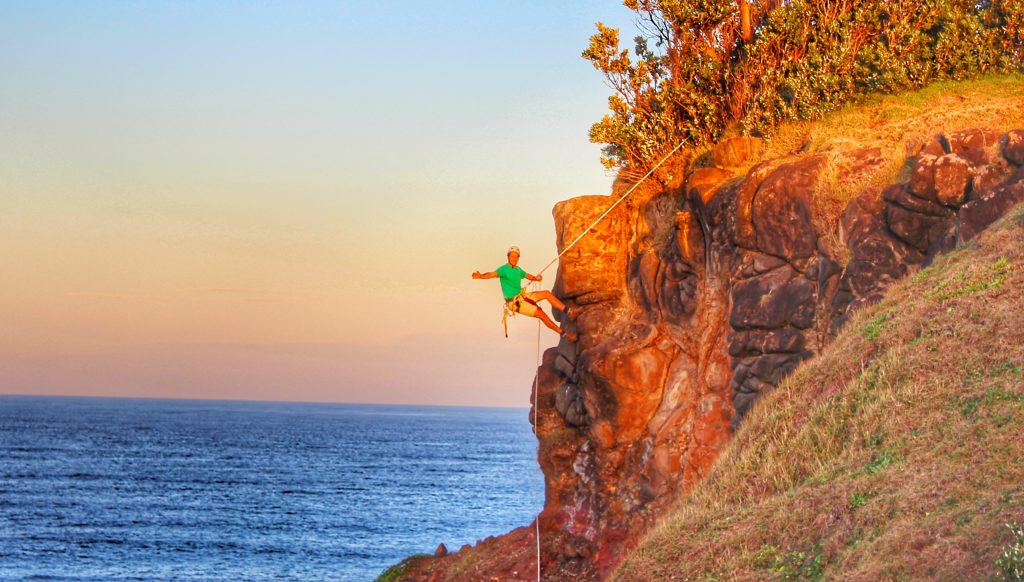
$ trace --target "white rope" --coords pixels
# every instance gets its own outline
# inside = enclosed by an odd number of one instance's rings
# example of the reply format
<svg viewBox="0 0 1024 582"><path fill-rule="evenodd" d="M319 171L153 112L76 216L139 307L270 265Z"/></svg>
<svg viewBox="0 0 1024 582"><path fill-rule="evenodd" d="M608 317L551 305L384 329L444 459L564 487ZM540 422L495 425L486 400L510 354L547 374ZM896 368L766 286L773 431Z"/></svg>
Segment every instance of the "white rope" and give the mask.
<svg viewBox="0 0 1024 582"><path fill-rule="evenodd" d="M541 321L538 317L537 324L536 369L533 390L533 423L535 436L538 436L538 454L540 447L538 419L539 398L538 391L539 373L541 362ZM535 519L536 562L537 582L541 582L541 557L539 519L540 515L539 513ZM534 281L533 286L539 289L539 283Z"/></svg>
<svg viewBox="0 0 1024 582"><path fill-rule="evenodd" d="M638 181L613 204L575 239L543 268L538 274L542 274L574 246L616 207L620 203L627 197L642 183L656 171L665 161L685 144L686 140L684 139L667 154Z"/></svg>

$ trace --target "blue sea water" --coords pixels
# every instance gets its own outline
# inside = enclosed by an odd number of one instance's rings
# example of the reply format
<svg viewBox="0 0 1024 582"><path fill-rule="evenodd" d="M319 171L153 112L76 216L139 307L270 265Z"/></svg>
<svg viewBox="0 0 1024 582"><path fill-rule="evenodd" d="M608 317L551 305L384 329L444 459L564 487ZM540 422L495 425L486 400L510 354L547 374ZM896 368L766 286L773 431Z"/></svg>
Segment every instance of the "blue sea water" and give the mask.
<svg viewBox="0 0 1024 582"><path fill-rule="evenodd" d="M431 553L440 541L453 548L530 523L543 502L543 487L526 410L290 403L0 396L0 580L372 580L382 569L413 553Z"/></svg>

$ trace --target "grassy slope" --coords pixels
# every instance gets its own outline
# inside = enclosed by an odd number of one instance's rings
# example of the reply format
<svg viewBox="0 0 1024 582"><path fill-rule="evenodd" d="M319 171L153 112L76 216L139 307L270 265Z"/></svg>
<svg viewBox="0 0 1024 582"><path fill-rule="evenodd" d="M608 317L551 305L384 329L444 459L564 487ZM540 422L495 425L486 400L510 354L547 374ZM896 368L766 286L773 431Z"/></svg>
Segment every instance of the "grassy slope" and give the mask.
<svg viewBox="0 0 1024 582"><path fill-rule="evenodd" d="M1024 522L1024 206L1018 206L977 240L941 258L931 267L893 287L883 302L859 313L820 357L808 363L756 407L709 478L651 533L617 573L617 580L781 580L990 579L996 571L995 558L1012 537L1005 524Z"/></svg>

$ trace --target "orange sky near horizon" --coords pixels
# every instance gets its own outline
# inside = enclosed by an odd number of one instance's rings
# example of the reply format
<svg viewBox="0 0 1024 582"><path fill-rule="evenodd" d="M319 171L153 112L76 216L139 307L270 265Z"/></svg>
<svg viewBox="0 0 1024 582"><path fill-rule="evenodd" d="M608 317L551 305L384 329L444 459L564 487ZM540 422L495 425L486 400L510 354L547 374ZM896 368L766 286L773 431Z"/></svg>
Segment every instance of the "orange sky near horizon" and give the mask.
<svg viewBox="0 0 1024 582"><path fill-rule="evenodd" d="M419 7L387 3L363 10L317 2L283 6L65 5L59 10L27 5L8 10L0 31L0 68L6 80L0 95L0 233L5 278L0 288L0 393L528 406L538 331L533 321L514 320L508 341L501 335L499 284L470 280L470 272L498 267L509 244L523 247L522 266L534 273L555 255L551 207L562 198L608 192L611 182L585 132L604 112L608 91L597 72L579 57L596 20L630 22L626 10L612 1L563 6L482 6L469 2L452 3L450 20ZM383 71L367 63L366 46L391 67ZM556 336L544 329L541 343L552 346Z"/></svg>

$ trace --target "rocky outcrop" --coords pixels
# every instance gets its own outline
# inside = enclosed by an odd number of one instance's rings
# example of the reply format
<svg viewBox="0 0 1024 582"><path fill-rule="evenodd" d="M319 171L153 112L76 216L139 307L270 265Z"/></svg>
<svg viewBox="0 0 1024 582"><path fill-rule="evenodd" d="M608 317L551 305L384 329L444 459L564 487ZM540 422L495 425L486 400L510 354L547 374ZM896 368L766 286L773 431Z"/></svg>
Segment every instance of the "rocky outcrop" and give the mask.
<svg viewBox="0 0 1024 582"><path fill-rule="evenodd" d="M757 399L828 344L852 312L879 299L889 284L927 264L933 257L971 239L1024 196L1024 131L1001 136L979 128L937 137L920 146L907 179L883 188L865 186L836 218L836 234L847 253L842 257L822 241L828 222L821 194L835 178L843 185L869 184L887 165L880 151L872 148L801 155L782 161L756 161L763 149L757 139L731 139L711 154L721 167L693 169L683 187L644 192L563 257L555 291L585 308L576 325L580 340L549 351L539 372L539 418L540 456L548 491L541 527L560 542L552 547L554 563L584 559L606 574L640 532L671 503L706 475L738 424ZM606 209L615 197L582 197L557 204L554 214L560 250ZM751 167L742 175L732 174L736 167Z"/></svg>
<svg viewBox="0 0 1024 582"><path fill-rule="evenodd" d="M677 499L705 477L752 405L802 363L820 352L854 311L879 299L892 282L927 265L936 256L970 240L1024 196L1024 130L1000 135L979 128L934 137L910 150L906 175L881 188L877 179L892 167L879 150L870 148L796 154L783 160L759 160L763 147L759 140L738 138L726 141L710 157L717 167L690 169L684 182L662 179L663 186L638 190L562 257L554 291L583 310L573 325L579 339L548 350L539 369L536 408L540 463L546 479L546 500L540 519L544 579L599 579L611 571L642 532ZM561 202L553 209L560 251L618 198L613 196L588 196ZM836 208L823 193L844 190L845 207ZM444 564L419 579L443 579Z"/></svg>

